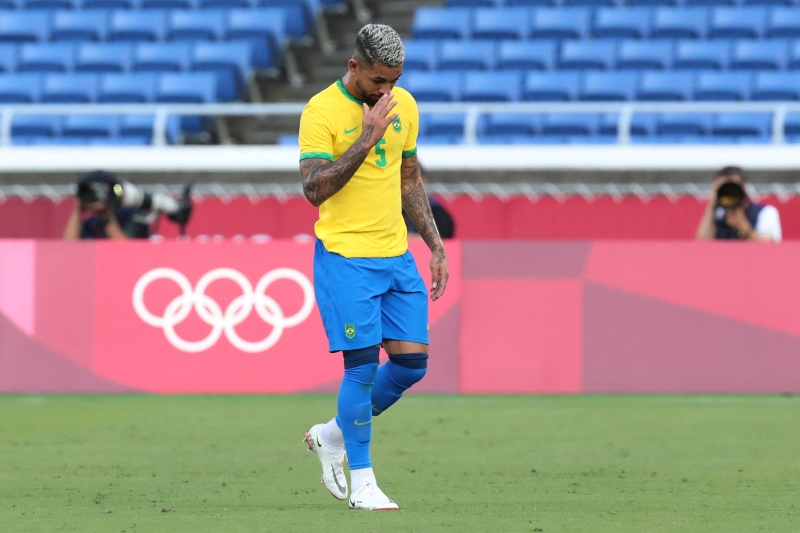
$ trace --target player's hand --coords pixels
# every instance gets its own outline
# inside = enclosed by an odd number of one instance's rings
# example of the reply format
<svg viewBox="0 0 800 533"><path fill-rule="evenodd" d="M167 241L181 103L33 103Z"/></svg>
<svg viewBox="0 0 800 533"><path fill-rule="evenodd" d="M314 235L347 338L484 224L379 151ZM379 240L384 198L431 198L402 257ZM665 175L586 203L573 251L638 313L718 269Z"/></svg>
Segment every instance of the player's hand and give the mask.
<svg viewBox="0 0 800 533"><path fill-rule="evenodd" d="M399 117L399 113L389 114L397 104L393 94L389 93L381 97L371 110L365 102L363 105L364 109L364 113L362 121L362 137L368 136L367 144L367 148L370 149L376 145L383 137L389 125L395 119Z"/></svg>
<svg viewBox="0 0 800 533"><path fill-rule="evenodd" d="M431 259L430 264L432 279L431 287L430 290L431 298L434 302L442 296L446 288L449 275L446 258L442 249L441 253L435 252Z"/></svg>

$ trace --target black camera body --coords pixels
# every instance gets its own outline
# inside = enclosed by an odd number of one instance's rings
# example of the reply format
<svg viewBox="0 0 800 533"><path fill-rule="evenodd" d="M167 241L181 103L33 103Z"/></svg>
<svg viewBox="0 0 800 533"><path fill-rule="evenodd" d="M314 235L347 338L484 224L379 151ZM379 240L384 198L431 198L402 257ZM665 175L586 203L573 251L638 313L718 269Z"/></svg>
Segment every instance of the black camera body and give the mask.
<svg viewBox="0 0 800 533"><path fill-rule="evenodd" d="M739 183L733 182L727 182L722 184L717 191L716 202L717 206L729 211L743 207L747 198L745 190Z"/></svg>
<svg viewBox="0 0 800 533"><path fill-rule="evenodd" d="M120 208L124 194L124 188L114 174L102 171L97 171L89 173L78 182L77 197L82 207L85 208L93 204L99 204L110 207L111 209L116 210Z"/></svg>

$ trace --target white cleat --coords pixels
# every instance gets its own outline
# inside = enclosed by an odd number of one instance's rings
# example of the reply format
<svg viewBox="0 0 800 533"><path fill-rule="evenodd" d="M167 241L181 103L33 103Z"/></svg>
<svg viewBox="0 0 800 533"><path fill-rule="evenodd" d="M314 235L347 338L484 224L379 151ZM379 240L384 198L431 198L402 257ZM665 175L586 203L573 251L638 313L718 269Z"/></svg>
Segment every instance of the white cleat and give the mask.
<svg viewBox="0 0 800 533"><path fill-rule="evenodd" d="M349 508L356 510L382 510L386 511L393 510L398 510L398 505L386 496L378 486L366 480L359 489L353 492L349 501Z"/></svg>
<svg viewBox="0 0 800 533"><path fill-rule="evenodd" d="M304 440L308 446L308 450L316 454L322 465L323 474L321 480L329 492L338 500L343 500L347 498L348 494L347 482L343 467L346 456L345 450L330 450L323 442L320 434L325 424L316 424L310 428L307 432Z"/></svg>

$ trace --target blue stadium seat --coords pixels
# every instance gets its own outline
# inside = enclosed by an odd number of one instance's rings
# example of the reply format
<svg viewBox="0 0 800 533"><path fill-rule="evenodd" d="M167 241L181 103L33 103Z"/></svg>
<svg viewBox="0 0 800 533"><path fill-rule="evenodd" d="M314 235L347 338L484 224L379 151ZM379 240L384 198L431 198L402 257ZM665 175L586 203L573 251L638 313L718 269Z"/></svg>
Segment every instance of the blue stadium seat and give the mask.
<svg viewBox="0 0 800 533"><path fill-rule="evenodd" d="M746 137L757 137L768 138L771 128L772 118L771 114L765 113L722 113L714 116L711 133L715 136Z"/></svg>
<svg viewBox="0 0 800 533"><path fill-rule="evenodd" d="M425 7L416 9L411 31L416 39L465 39L469 34L470 16L472 12L468 9L458 9L454 8L446 9L434 7Z"/></svg>
<svg viewBox="0 0 800 533"><path fill-rule="evenodd" d="M127 10L134 9L137 3L133 0L83 0L82 7L85 10L103 10L120 9Z"/></svg>
<svg viewBox="0 0 800 533"><path fill-rule="evenodd" d="M628 101L634 99L636 88L637 74L630 72L588 72L583 76L580 93L580 100L585 101Z"/></svg>
<svg viewBox="0 0 800 533"><path fill-rule="evenodd" d="M251 54L250 45L245 42L211 43L206 42L197 42L192 49L190 59L191 70L197 72L211 72L217 75L217 100L224 101L232 101L239 100L241 95L247 94L247 77L251 69Z"/></svg>
<svg viewBox="0 0 800 533"><path fill-rule="evenodd" d="M72 69L74 57L74 46L70 43L31 44L27 43L19 46L18 50L17 67L18 72L66 72Z"/></svg>
<svg viewBox="0 0 800 533"><path fill-rule="evenodd" d="M505 4L510 7L515 6L524 6L547 7L555 7L559 5L559 0L506 0Z"/></svg>
<svg viewBox="0 0 800 533"><path fill-rule="evenodd" d="M60 122L58 117L53 115L34 115L16 114L12 116L11 127L11 133L12 137L50 137L57 136L60 131Z"/></svg>
<svg viewBox="0 0 800 533"><path fill-rule="evenodd" d="M168 13L166 25L166 39L171 40L218 40L222 39L224 18L222 10L213 9L209 10L199 10L195 11L177 10Z"/></svg>
<svg viewBox="0 0 800 533"><path fill-rule="evenodd" d="M595 16L594 27L592 33L595 38L632 38L639 39L644 37L648 34L651 12L649 8L637 8L625 9L604 7L597 10Z"/></svg>
<svg viewBox="0 0 800 533"><path fill-rule="evenodd" d="M707 9L699 7L689 8L669 8L659 7L654 10L652 17L650 34L650 38L667 38L700 39L705 36L708 14Z"/></svg>
<svg viewBox="0 0 800 533"><path fill-rule="evenodd" d="M490 75L480 72L469 72L464 76L461 94L461 101L510 102L519 101L521 92L521 73L514 71L501 71Z"/></svg>
<svg viewBox="0 0 800 533"><path fill-rule="evenodd" d="M15 10L19 8L19 0L0 0L0 9L5 10Z"/></svg>
<svg viewBox="0 0 800 533"><path fill-rule="evenodd" d="M490 8L494 7L498 7L502 5L502 0L446 0L447 7L486 7Z"/></svg>
<svg viewBox="0 0 800 533"><path fill-rule="evenodd" d="M311 8L311 2L307 2L295 0L258 0L258 7L277 8L281 8L285 14L286 24L285 29L288 36L294 38L301 38L309 34L309 28L315 27L315 8Z"/></svg>
<svg viewBox="0 0 800 533"><path fill-rule="evenodd" d="M163 43L148 43L136 43L133 47L131 65L132 70L138 72L177 72L189 70L189 57L191 44L183 42Z"/></svg>
<svg viewBox="0 0 800 533"><path fill-rule="evenodd" d="M493 67L495 51L495 46L493 42L479 41L466 41L450 40L441 42L439 53L439 69L444 70L488 70Z"/></svg>
<svg viewBox="0 0 800 533"><path fill-rule="evenodd" d="M780 40L738 40L734 42L732 46L731 59L729 67L735 70L780 70L784 68L787 62L788 42Z"/></svg>
<svg viewBox="0 0 800 533"><path fill-rule="evenodd" d="M684 5L689 6L717 7L718 6L734 6L738 4L737 0L684 0Z"/></svg>
<svg viewBox="0 0 800 533"><path fill-rule="evenodd" d="M252 44L252 65L261 68L269 68L275 66L281 54L282 45L285 35L284 31L286 16L283 10L275 8L267 8L254 10L240 9L228 10L226 22L225 39L231 41L246 41Z"/></svg>
<svg viewBox="0 0 800 533"><path fill-rule="evenodd" d="M15 44L0 44L0 72L10 72L14 71L16 66L17 49Z"/></svg>
<svg viewBox="0 0 800 533"><path fill-rule="evenodd" d="M75 0L22 0L18 3L22 9L29 10L70 10L77 9L78 2Z"/></svg>
<svg viewBox="0 0 800 533"><path fill-rule="evenodd" d="M133 73L129 74L108 74L101 76L98 85L98 102L103 103L146 103L154 101L156 75L151 73Z"/></svg>
<svg viewBox="0 0 800 533"><path fill-rule="evenodd" d="M527 9L523 8L510 8L506 9L479 9L475 11L472 29L472 38L477 39L525 39L528 33L529 19L529 14Z"/></svg>
<svg viewBox="0 0 800 533"><path fill-rule="evenodd" d="M673 67L677 69L710 70L722 70L727 67L731 44L727 41L720 40L714 41L704 41L683 40L676 42L675 46Z"/></svg>
<svg viewBox="0 0 800 533"><path fill-rule="evenodd" d="M560 51L558 61L558 67L562 70L606 70L612 67L614 61L616 44L614 42L608 41L570 41L568 40L561 43Z"/></svg>
<svg viewBox="0 0 800 533"><path fill-rule="evenodd" d="M790 69L796 69L800 68L800 41L795 41L790 43L788 54L787 63L787 67Z"/></svg>
<svg viewBox="0 0 800 533"><path fill-rule="evenodd" d="M752 73L748 72L699 72L695 78L694 99L702 101L724 101L747 100L751 89L752 81Z"/></svg>
<svg viewBox="0 0 800 533"><path fill-rule="evenodd" d="M681 4L679 0L627 0L625 4L632 7L676 7Z"/></svg>
<svg viewBox="0 0 800 533"><path fill-rule="evenodd" d="M299 135L280 135L277 140L276 144L279 146L288 146L295 147L299 146Z"/></svg>
<svg viewBox="0 0 800 533"><path fill-rule="evenodd" d="M135 137L94 137L92 138L88 138L86 144L90 146L111 146L116 147L145 146L150 144L149 140L147 139Z"/></svg>
<svg viewBox="0 0 800 533"><path fill-rule="evenodd" d="M438 136L449 135L462 136L464 133L465 114L430 114L421 116L420 129L428 136Z"/></svg>
<svg viewBox="0 0 800 533"><path fill-rule="evenodd" d="M198 0L198 7L201 9L252 9L255 5L255 0Z"/></svg>
<svg viewBox="0 0 800 533"><path fill-rule="evenodd" d="M43 75L41 85L41 93L40 100L44 103L92 103L96 100L97 76L93 74L81 73L77 74L49 74Z"/></svg>
<svg viewBox="0 0 800 533"><path fill-rule="evenodd" d="M39 41L43 42L47 40L47 36L49 13L40 11L27 11L23 12L0 12L0 42L34 42Z"/></svg>
<svg viewBox="0 0 800 533"><path fill-rule="evenodd" d="M785 135L790 136L800 136L800 113L787 113L784 123L784 131ZM800 141L800 138L793 140L794 143Z"/></svg>
<svg viewBox="0 0 800 533"><path fill-rule="evenodd" d="M589 29L590 11L586 8L541 8L533 11L531 17L531 27L529 37L537 39L582 39L586 37Z"/></svg>
<svg viewBox="0 0 800 533"><path fill-rule="evenodd" d="M150 9L161 10L175 10L179 9L186 10L195 8L197 3L195 0L142 0L140 3L140 8L148 10Z"/></svg>
<svg viewBox="0 0 800 533"><path fill-rule="evenodd" d="M636 113L631 117L630 128L630 133L632 137L642 137L652 135L654 127L655 116L651 114ZM599 115L598 128L598 134L605 136L618 136L619 114L615 113L608 113Z"/></svg>
<svg viewBox="0 0 800 533"><path fill-rule="evenodd" d="M65 115L61 121L61 135L65 137L80 137L84 138L93 137L111 137L117 135L118 128L117 123L117 117L110 115Z"/></svg>
<svg viewBox="0 0 800 533"><path fill-rule="evenodd" d="M119 137L138 138L146 140L146 144L152 143L153 130L155 119L154 115L124 115L119 117ZM167 118L166 132L168 140L170 144L177 144L180 131L180 122L179 117L172 115Z"/></svg>
<svg viewBox="0 0 800 533"><path fill-rule="evenodd" d="M165 22L165 16L164 12L156 11L129 11L117 10L111 12L109 20L107 38L110 41L159 41L163 39Z"/></svg>
<svg viewBox="0 0 800 533"><path fill-rule="evenodd" d="M734 38L753 39L758 38L763 34L766 18L766 10L761 7L718 7L711 10L707 34L707 38Z"/></svg>
<svg viewBox="0 0 800 533"><path fill-rule="evenodd" d="M437 59L438 51L436 42L410 40L404 43L405 54L404 71L419 70L434 70L437 65Z"/></svg>
<svg viewBox="0 0 800 533"><path fill-rule="evenodd" d="M499 44L497 51L496 66L499 69L547 70L552 70L556 53L556 43L549 41L504 41Z"/></svg>
<svg viewBox="0 0 800 533"><path fill-rule="evenodd" d="M661 72L645 71L640 74L638 84L636 95L636 99L642 101L686 101L691 100L692 96L694 77L693 73L681 72Z"/></svg>
<svg viewBox="0 0 800 533"><path fill-rule="evenodd" d="M119 72L124 72L130 69L131 61L131 46L127 43L81 43L77 45L75 55L74 70L80 72L96 72L100 73Z"/></svg>
<svg viewBox="0 0 800 533"><path fill-rule="evenodd" d="M458 73L452 72L410 72L402 77L400 81L400 85L408 90L418 102L441 102L454 101L459 98L459 90L461 86L461 77Z"/></svg>
<svg viewBox="0 0 800 533"><path fill-rule="evenodd" d="M783 101L800 100L800 73L774 72L759 72L754 75L753 89L751 95L751 100L768 101Z"/></svg>
<svg viewBox="0 0 800 533"><path fill-rule="evenodd" d="M542 121L541 134L547 136L588 136L592 135L596 132L598 123L598 116L595 114L588 114L566 113L562 114L555 113L542 115Z"/></svg>
<svg viewBox="0 0 800 533"><path fill-rule="evenodd" d="M36 74L2 74L0 77L0 103L35 103L39 101L40 89L40 75Z"/></svg>
<svg viewBox="0 0 800 533"><path fill-rule="evenodd" d="M103 11L58 11L53 14L49 33L51 41L100 41L105 39L108 14Z"/></svg>
<svg viewBox="0 0 800 533"><path fill-rule="evenodd" d="M216 101L216 80L213 74L204 72L187 74L171 73L165 73L160 75L156 82L155 98L157 102L170 103L210 103Z"/></svg>
<svg viewBox="0 0 800 533"><path fill-rule="evenodd" d="M603 7L609 7L617 5L617 0L562 0L563 5L567 7L590 7L594 8Z"/></svg>
<svg viewBox="0 0 800 533"><path fill-rule="evenodd" d="M711 129L712 115L699 113L664 113L656 116L656 122L655 131L657 135L671 136L680 135L707 135Z"/></svg>
<svg viewBox="0 0 800 533"><path fill-rule="evenodd" d="M539 119L538 115L513 113L494 113L486 116L484 123L484 134L493 136L502 135L534 135L539 128Z"/></svg>
<svg viewBox="0 0 800 533"><path fill-rule="evenodd" d="M418 145L455 145L463 143L463 136L446 135L444 136L422 136L418 138Z"/></svg>
<svg viewBox="0 0 800 533"><path fill-rule="evenodd" d="M800 10L795 7L776 7L769 12L766 25L765 36L769 38L795 38L800 37Z"/></svg>
<svg viewBox="0 0 800 533"><path fill-rule="evenodd" d="M522 96L524 100L533 101L573 101L578 99L578 93L580 78L579 73L569 72L541 73L531 72L525 76Z"/></svg>
<svg viewBox="0 0 800 533"><path fill-rule="evenodd" d="M672 42L664 40L641 41L639 40L622 40L617 47L616 65L616 69L632 70L655 69L664 70L670 67L672 62L673 46Z"/></svg>

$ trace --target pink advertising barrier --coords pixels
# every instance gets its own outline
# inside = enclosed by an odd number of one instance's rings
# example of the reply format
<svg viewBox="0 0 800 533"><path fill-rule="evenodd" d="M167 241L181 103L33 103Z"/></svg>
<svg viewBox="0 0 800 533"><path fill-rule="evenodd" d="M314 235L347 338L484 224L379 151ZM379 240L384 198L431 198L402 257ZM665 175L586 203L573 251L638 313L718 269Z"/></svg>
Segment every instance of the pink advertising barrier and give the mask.
<svg viewBox="0 0 800 533"><path fill-rule="evenodd" d="M800 279L795 272L800 260L800 244L763 245L740 243L613 241L582 242L488 241L449 241L451 280L445 297L430 306L431 356L429 374L416 389L421 392L499 393L579 393L800 392ZM69 243L53 241L0 240L0 392L286 393L336 390L342 372L340 354L329 354L313 294L312 243L277 241L265 243L129 242ZM411 247L425 278L429 255L423 243L414 240Z"/></svg>

